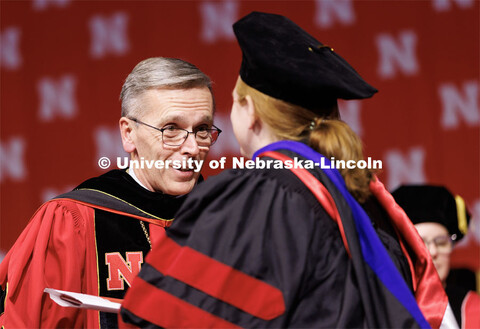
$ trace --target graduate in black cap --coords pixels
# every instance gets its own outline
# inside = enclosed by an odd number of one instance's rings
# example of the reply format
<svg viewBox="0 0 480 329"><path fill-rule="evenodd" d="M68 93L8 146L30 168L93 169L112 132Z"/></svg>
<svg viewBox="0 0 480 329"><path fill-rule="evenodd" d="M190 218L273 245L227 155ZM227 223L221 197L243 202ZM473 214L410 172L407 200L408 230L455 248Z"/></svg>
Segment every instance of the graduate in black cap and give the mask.
<svg viewBox="0 0 480 329"><path fill-rule="evenodd" d="M465 276L466 271L451 273L450 268L450 257L454 244L460 241L467 229L470 215L464 206L457 206L465 203L460 196L455 196L446 188L442 186L424 185L405 185L396 189L392 194L399 205L403 208L410 219L415 226L426 245L430 253L436 269L446 291L456 319L461 328L480 328L480 297L475 291L475 274L471 272L471 277ZM463 281L473 281L472 289L467 288L467 282L457 282L460 273Z"/></svg>
<svg viewBox="0 0 480 329"><path fill-rule="evenodd" d="M127 294L121 313L124 321L140 326L197 328L216 327L274 328L393 327L430 327L417 304L413 291L420 292L420 299L436 298L435 315L428 319L433 327L439 328L446 306L446 297L437 276L426 289L422 278L412 277L412 273L431 274L435 271L424 246L411 223L400 215L391 196L368 169L339 170L310 167L306 163L329 162L330 158L359 161L363 159L361 140L345 123L339 120L337 99L359 99L371 97L377 90L365 82L355 70L331 48L322 44L286 17L270 14L254 12L235 23L233 28L243 54L239 77L233 92L232 125L243 155L256 161L255 169L232 169L208 180L189 196L173 224L149 255L138 277ZM296 161L306 164L304 168L289 168ZM431 288L439 287L438 292L431 293ZM406 247L413 255L403 254Z"/></svg>

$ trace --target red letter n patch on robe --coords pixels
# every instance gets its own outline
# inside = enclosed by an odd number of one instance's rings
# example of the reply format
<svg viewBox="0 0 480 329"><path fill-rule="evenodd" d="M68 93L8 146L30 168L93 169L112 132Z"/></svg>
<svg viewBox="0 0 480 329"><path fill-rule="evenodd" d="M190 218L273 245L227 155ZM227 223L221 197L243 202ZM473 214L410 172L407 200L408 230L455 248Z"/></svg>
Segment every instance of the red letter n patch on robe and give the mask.
<svg viewBox="0 0 480 329"><path fill-rule="evenodd" d="M126 252L126 261L119 252L107 253L105 255L105 259L108 270L109 276L107 280L107 290L124 290L124 280L130 287L132 283L135 276L140 272L141 266L143 262L143 254L140 250L136 252Z"/></svg>

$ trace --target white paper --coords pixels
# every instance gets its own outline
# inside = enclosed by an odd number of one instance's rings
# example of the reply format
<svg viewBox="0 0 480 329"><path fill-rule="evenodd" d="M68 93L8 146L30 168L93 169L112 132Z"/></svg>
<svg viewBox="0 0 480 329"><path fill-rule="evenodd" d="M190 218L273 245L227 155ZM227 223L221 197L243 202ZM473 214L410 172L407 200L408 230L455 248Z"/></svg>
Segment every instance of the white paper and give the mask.
<svg viewBox="0 0 480 329"><path fill-rule="evenodd" d="M91 295L71 292L48 288L44 288L44 292L49 294L51 299L61 306L65 307L69 307L91 309L100 311L105 312L114 313L118 313L120 309L121 303L116 303L98 296Z"/></svg>

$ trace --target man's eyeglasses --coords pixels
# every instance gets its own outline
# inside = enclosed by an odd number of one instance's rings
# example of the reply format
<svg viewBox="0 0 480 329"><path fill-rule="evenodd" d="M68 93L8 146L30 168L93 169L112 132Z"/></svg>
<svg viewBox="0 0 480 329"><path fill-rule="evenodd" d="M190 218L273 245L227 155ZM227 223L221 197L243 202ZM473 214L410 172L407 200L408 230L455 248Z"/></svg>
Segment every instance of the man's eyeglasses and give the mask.
<svg viewBox="0 0 480 329"><path fill-rule="evenodd" d="M452 250L454 237L452 235L452 237L448 235L441 235L443 236L438 236L428 241L427 240L423 240L428 250L429 248L430 243L434 244L439 254L440 253L450 253Z"/></svg>
<svg viewBox="0 0 480 329"><path fill-rule="evenodd" d="M158 128L154 126L150 125L139 120L134 118L128 118L135 122L149 127L161 132L162 134L162 140L165 145L172 146L179 146L183 144L187 139L190 134L194 134L196 142L200 146L205 147L209 147L213 145L216 141L222 130L215 126L211 128L201 127L198 128L194 131L190 131L172 126L168 126L164 128Z"/></svg>

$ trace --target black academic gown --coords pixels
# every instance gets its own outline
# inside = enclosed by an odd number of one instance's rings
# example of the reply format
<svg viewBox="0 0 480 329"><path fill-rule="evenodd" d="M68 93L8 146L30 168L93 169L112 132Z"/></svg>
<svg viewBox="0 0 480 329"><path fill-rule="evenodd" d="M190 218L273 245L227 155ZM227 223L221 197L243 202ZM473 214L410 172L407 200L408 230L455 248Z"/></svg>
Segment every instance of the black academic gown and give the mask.
<svg viewBox="0 0 480 329"><path fill-rule="evenodd" d="M167 230L165 240L169 247L153 250L132 288L127 294L121 313L125 321L141 326L168 327L192 327L305 328L367 327L366 312L382 312L382 301L375 300L366 307L361 302L358 279L346 251L337 225L328 215L307 187L289 170L252 169L248 170L228 170L202 183L197 190L190 194L171 227ZM409 268L388 222L388 217L373 198L365 206L368 213L384 226L375 225L395 264L407 282L411 282ZM169 250L177 255L172 266L161 264L160 258ZM245 274L231 281L224 271ZM409 318L398 322L406 326L415 326ZM326 180L319 170L311 170L318 179ZM289 151L281 151L292 156L297 156ZM253 278L259 282L249 282L247 278ZM175 270L178 265L185 272ZM399 311L397 316L402 317L403 311ZM183 246L183 251L176 253Z"/></svg>

